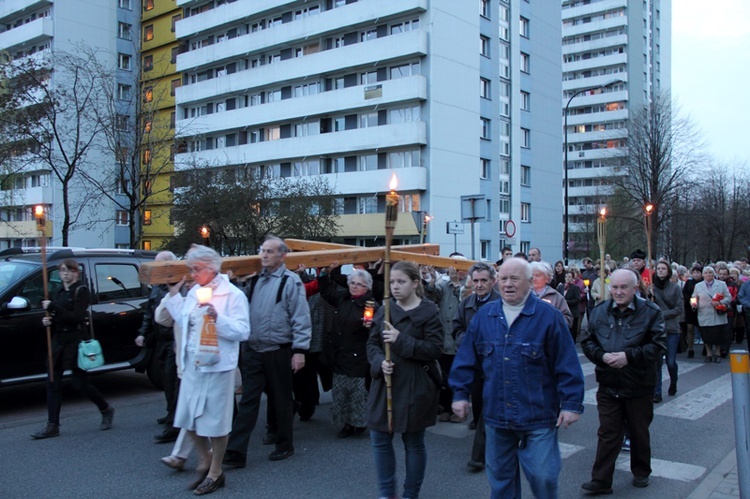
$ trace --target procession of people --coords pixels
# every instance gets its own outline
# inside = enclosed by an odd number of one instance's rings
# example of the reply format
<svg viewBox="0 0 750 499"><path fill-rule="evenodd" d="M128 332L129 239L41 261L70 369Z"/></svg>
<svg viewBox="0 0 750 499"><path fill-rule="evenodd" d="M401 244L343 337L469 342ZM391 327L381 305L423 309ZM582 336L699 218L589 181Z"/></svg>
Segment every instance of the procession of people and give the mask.
<svg viewBox="0 0 750 499"><path fill-rule="evenodd" d="M640 249L621 262L584 260L582 273L577 266L543 262L540 251L506 256L495 264L476 261L469 270L439 269L402 261L385 270L383 265L356 266L345 275L337 261L318 269L287 269L285 260L289 249L283 240L269 235L261 249L262 271L251 277L222 274L222 257L208 246L193 245L185 257L191 282L154 286L144 322L134 342L142 346L153 334L165 368L167 412L155 443L175 442L174 450L161 462L181 471L190 452L199 459L190 487L197 496L212 493L226 485L226 469L244 467L264 392L269 410L263 443L275 446L267 458L275 462L294 456L293 422L296 413L309 420L316 408L301 412L303 391L294 375L308 365L309 373L325 390L332 389L331 435L343 439L369 432L379 497L418 498L429 461L424 429L437 424L465 423L477 433L468 462L469 471L485 470L493 498L520 497L522 470L535 497L557 497L562 466L557 434L583 417L584 379L577 348L596 366L598 426L596 456L589 481L582 481L583 492L611 494L615 461L620 453L629 451L634 488L648 487L651 471L650 425L655 405L663 401L661 366L665 361L669 378L668 397L678 393L679 353L717 364L727 356L731 343L749 338L750 268L745 260L684 265L663 260L648 262ZM43 323L53 329L54 354L48 384L49 421L33 439L59 436L60 380L64 368L73 368L75 386L97 404L102 416L101 430L112 428L114 410L73 363L72 350L86 335L87 290L78 283L78 264L66 261L61 270L64 287L45 307L51 312ZM399 494L393 438L398 433L405 450L405 477ZM313 329L319 330L318 348L311 352ZM156 260L174 260L174 254L161 254ZM309 298L319 292L323 300Z"/></svg>

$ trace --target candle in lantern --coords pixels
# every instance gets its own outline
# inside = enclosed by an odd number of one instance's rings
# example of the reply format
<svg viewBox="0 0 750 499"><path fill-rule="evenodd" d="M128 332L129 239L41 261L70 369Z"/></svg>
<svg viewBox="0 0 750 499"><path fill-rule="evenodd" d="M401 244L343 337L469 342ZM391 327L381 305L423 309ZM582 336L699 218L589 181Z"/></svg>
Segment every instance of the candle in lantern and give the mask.
<svg viewBox="0 0 750 499"><path fill-rule="evenodd" d="M584 279L584 281L583 281L585 286L588 287L589 287L590 281L589 279Z"/></svg>
<svg viewBox="0 0 750 499"><path fill-rule="evenodd" d="M691 297L690 299L690 303L692 308L697 308L698 303L698 299L695 297Z"/></svg>
<svg viewBox="0 0 750 499"><path fill-rule="evenodd" d="M196 294L199 302L202 305L209 303L212 297L212 289L209 287L201 287L196 290Z"/></svg>
<svg viewBox="0 0 750 499"><path fill-rule="evenodd" d="M363 316L363 325L367 328L371 327L373 319L375 302L370 300L366 301Z"/></svg>

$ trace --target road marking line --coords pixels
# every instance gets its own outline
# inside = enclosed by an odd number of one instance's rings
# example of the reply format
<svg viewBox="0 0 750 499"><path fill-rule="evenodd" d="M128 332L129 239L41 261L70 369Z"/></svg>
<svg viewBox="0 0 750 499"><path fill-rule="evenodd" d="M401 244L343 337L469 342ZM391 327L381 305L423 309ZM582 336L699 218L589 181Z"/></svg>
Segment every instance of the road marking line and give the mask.
<svg viewBox="0 0 750 499"><path fill-rule="evenodd" d="M572 444L568 444L560 442L559 447L562 460L570 457L576 453L580 451L585 449L586 447Z"/></svg>
<svg viewBox="0 0 750 499"><path fill-rule="evenodd" d="M706 468L694 465L651 458L652 477L657 477L688 482L696 480L705 474ZM621 454L616 461L616 468L623 471L630 473L630 456Z"/></svg>
<svg viewBox="0 0 750 499"><path fill-rule="evenodd" d="M732 398L731 373L725 375L715 379L676 398L658 407L654 412L655 415L674 417L683 419L694 420L701 418L716 408Z"/></svg>
<svg viewBox="0 0 750 499"><path fill-rule="evenodd" d="M678 366L678 374L685 374L695 369L705 367L705 364L695 363L680 363ZM585 392L584 404L592 405L596 405L596 394L598 390L598 387L590 389ZM669 382L669 375L665 364L662 369L662 377L663 383ZM673 400L678 400L686 395L691 393L696 390L692 390L684 395L679 396ZM592 362L585 366L596 366ZM672 402L674 401L666 403L665 405L674 403ZM584 369L584 375L586 375L586 369ZM666 416L671 414L662 414ZM730 387L730 393L731 391L731 385ZM655 413L659 413L656 410Z"/></svg>

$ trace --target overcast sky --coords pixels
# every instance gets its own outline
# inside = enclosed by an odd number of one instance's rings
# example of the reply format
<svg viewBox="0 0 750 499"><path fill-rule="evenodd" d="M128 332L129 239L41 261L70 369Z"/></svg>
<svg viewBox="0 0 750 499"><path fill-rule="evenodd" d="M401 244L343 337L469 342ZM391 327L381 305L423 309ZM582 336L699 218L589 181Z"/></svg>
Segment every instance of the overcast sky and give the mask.
<svg viewBox="0 0 750 499"><path fill-rule="evenodd" d="M746 163L750 168L750 0L720 0L712 3L701 0L672 0L672 94L681 107L683 114L689 115L703 133L709 152L716 160L726 163Z"/></svg>

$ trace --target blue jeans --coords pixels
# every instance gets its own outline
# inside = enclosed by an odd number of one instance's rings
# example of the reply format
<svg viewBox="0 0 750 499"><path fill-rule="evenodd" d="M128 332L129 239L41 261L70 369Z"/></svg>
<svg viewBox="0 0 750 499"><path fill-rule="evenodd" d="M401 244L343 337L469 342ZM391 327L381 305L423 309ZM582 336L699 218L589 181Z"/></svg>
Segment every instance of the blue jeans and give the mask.
<svg viewBox="0 0 750 499"><path fill-rule="evenodd" d="M485 425L486 433L486 471L491 487L491 498L496 499L521 498L521 486L520 467L522 467L535 497L545 499L558 498L558 479L561 468L561 460L557 437L557 428L522 431L500 429Z"/></svg>
<svg viewBox="0 0 750 499"><path fill-rule="evenodd" d="M676 359L680 338L680 333L670 333L667 334L667 341L666 362L670 379L672 384L676 385L678 377L678 368ZM657 361L657 383L655 387L655 395L662 395L662 367L663 361L661 355Z"/></svg>
<svg viewBox="0 0 750 499"><path fill-rule="evenodd" d="M417 498L424 479L426 464L426 449L424 443L425 430L414 432L406 432L401 435L405 451L405 467L406 475L403 487L403 498ZM371 430L371 442L377 471L378 489L378 497L385 497L389 498L396 497L396 466L394 449L392 444L393 434L386 432Z"/></svg>

